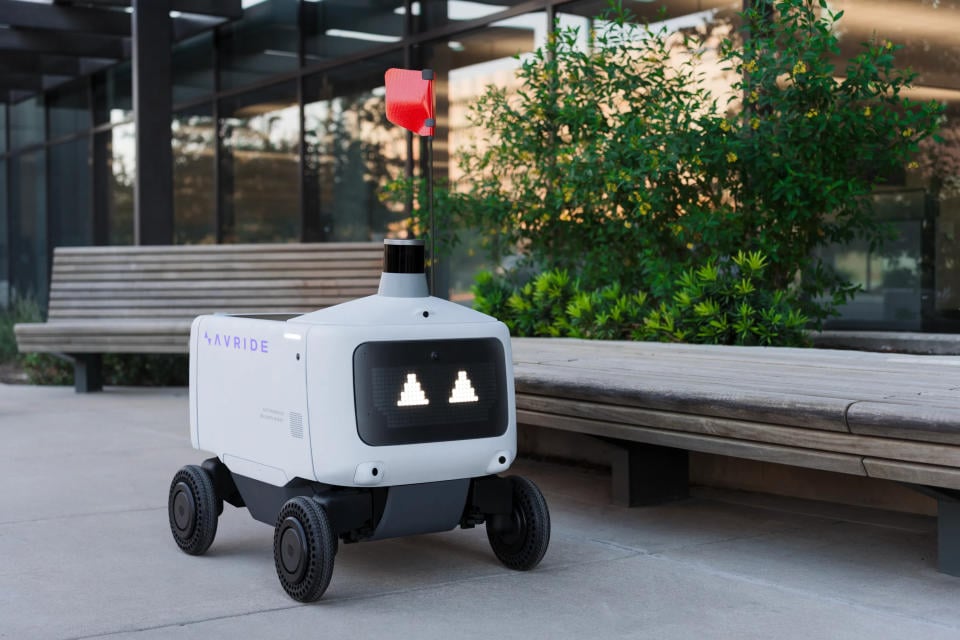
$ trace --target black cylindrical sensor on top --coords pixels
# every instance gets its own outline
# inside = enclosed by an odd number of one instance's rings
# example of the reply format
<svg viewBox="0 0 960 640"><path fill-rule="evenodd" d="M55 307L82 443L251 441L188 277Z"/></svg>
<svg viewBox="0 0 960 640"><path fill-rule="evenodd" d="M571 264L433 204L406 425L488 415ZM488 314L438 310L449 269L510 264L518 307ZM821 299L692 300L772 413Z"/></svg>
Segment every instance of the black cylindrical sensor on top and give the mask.
<svg viewBox="0 0 960 640"><path fill-rule="evenodd" d="M418 274L425 274L425 252L423 240L384 239L383 273Z"/></svg>

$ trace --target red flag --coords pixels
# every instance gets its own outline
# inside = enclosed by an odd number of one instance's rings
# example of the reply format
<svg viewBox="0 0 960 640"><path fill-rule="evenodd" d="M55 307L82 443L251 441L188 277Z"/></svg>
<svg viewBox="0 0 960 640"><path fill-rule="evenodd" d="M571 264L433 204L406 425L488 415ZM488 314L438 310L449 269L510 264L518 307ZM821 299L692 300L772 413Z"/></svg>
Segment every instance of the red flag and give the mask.
<svg viewBox="0 0 960 640"><path fill-rule="evenodd" d="M408 70L393 68L388 70L385 75L386 91L386 114L389 121L422 136L433 136L435 128L435 111L433 87L433 72L429 70Z"/></svg>

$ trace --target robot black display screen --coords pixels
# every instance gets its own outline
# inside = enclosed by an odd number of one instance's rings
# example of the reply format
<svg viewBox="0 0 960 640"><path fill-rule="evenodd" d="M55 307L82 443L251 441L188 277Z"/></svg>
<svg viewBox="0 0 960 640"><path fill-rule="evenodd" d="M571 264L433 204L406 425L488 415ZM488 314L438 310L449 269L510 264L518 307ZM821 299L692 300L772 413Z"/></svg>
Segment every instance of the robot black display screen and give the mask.
<svg viewBox="0 0 960 640"><path fill-rule="evenodd" d="M364 443L375 446L468 439L501 436L507 428L507 397L503 347L499 340L492 338L380 342L369 342L359 345L353 354L354 384L358 432Z"/></svg>

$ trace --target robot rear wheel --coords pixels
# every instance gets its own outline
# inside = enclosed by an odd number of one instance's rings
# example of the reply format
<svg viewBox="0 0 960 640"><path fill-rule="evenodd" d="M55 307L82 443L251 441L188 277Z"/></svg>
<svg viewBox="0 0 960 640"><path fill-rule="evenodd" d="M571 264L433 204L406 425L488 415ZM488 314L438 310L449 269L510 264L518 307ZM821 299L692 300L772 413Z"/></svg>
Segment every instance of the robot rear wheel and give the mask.
<svg viewBox="0 0 960 640"><path fill-rule="evenodd" d="M497 558L508 568L523 571L532 569L538 565L547 550L550 536L550 518L545 499L537 486L529 479L519 476L508 477L512 487L513 508L511 515L496 515L487 519L486 529L489 542Z"/></svg>
<svg viewBox="0 0 960 640"><path fill-rule="evenodd" d="M216 492L213 481L208 473L201 467L189 464L178 471L171 482L168 498L168 515L171 532L176 543L184 552L193 555L201 555L206 552L214 540L217 529L218 517L223 508L222 501Z"/></svg>
<svg viewBox="0 0 960 640"><path fill-rule="evenodd" d="M308 497L298 496L287 501L280 510L276 521L274 539L274 556L277 574L282 587L291 598L300 602L312 602L318 600L326 590L331 579L338 542L326 512L318 502Z"/></svg>

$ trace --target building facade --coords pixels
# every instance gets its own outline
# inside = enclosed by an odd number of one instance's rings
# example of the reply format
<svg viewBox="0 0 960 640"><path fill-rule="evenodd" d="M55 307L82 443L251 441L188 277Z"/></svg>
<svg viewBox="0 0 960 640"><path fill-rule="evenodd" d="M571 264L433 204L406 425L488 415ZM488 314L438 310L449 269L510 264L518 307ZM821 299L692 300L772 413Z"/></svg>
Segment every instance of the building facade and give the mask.
<svg viewBox="0 0 960 640"><path fill-rule="evenodd" d="M455 152L472 139L466 109L488 83L510 87L523 55L543 44L553 24L581 27L586 34L607 4L601 0L236 0L228 16L196 17L192 7L232 4L225 1L170 0L169 83L153 88L148 72L150 61L130 56L121 24L119 53L108 53L73 37L46 46L38 57L13 36L25 31L42 44L43 21L0 30L0 164L0 305L17 293L45 299L54 246L109 244L367 241L406 233L404 206L382 203L378 192L388 180L417 171L421 149L413 138L384 119L383 74L389 67L432 68L437 71L438 130L436 140L437 172L453 177ZM836 0L830 8L845 10L841 36L844 55L852 55L859 43L879 36L904 46L897 60L918 72L913 98L941 100L948 107L942 142L923 151L935 159L921 170L905 172L875 194L877 216L895 224L900 239L878 252L856 244L830 249L829 259L864 290L835 323L836 327L960 332L960 37L960 3L950 0ZM139 144L168 139L172 154L169 204L147 215L135 207L136 176L152 172L150 147L138 149L136 100L149 105L149 89L171 104L169 137L141 137ZM651 21L669 19L692 25L733 15L743 7L723 0L666 0L656 3L624 1L629 10ZM452 299L465 299L479 259L465 251L449 263L445 276ZM60 1L49 7L82 25L83 9L97 6L131 18L115 0ZM4 5L27 4L24 0L7 0Z"/></svg>

